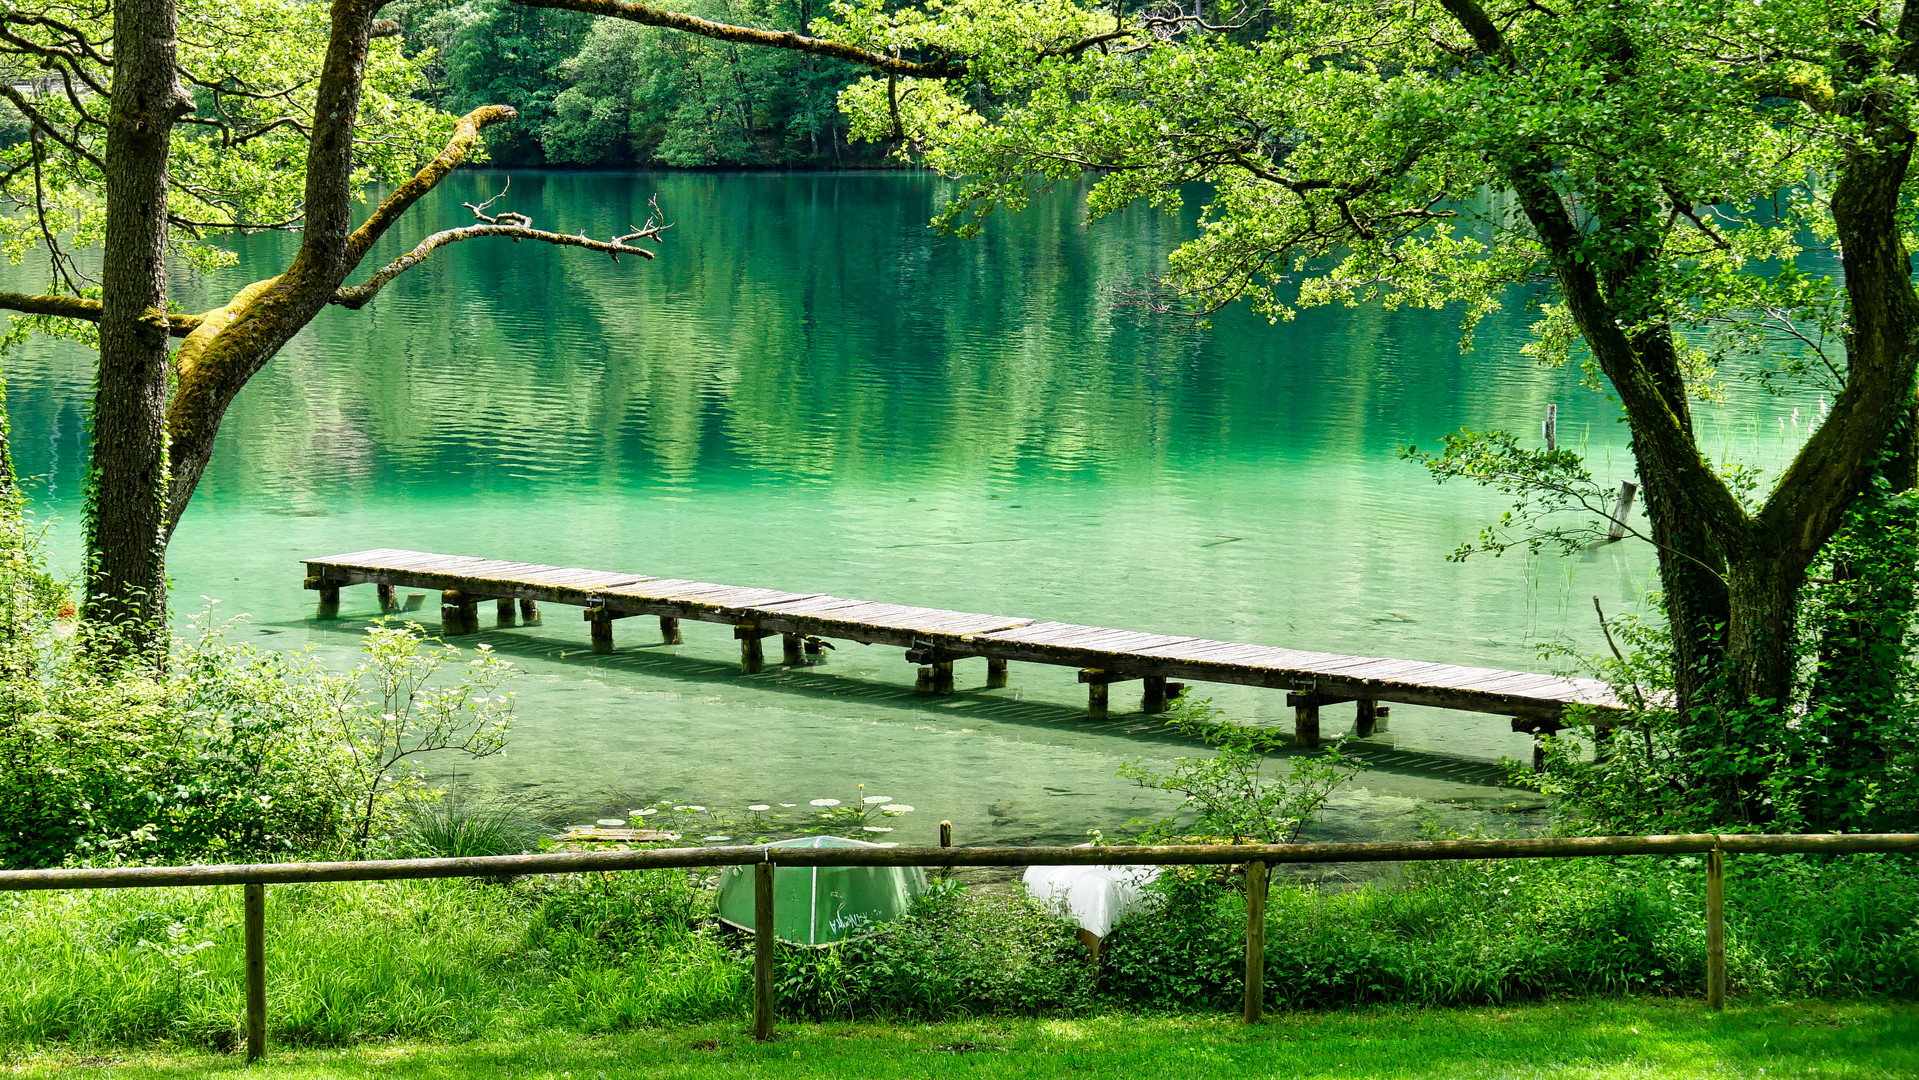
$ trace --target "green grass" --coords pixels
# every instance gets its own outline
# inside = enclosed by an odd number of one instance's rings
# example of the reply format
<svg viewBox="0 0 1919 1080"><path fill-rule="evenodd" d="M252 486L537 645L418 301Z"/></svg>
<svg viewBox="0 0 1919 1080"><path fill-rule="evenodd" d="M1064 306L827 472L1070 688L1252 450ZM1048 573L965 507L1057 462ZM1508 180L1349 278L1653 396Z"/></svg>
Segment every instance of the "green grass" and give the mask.
<svg viewBox="0 0 1919 1080"><path fill-rule="evenodd" d="M1377 1008L1327 1013L1286 1013L1250 1029L1226 1017L1110 1016L1088 1019L1003 1019L920 1025L850 1024L788 1025L769 1044L755 1044L734 1024L655 1028L598 1037L545 1032L528 1038L456 1044L402 1041L346 1049L273 1051L265 1063L248 1068L239 1055L168 1049L107 1054L51 1050L0 1060L21 1076L164 1078L235 1075L291 1080L310 1078L684 1078L882 1078L886 1080L1101 1077L1153 1080L1211 1077L1305 1077L1506 1080L1677 1080L1681 1078L1907 1078L1919 1076L1919 1006L1872 1003L1797 1003L1735 1008L1717 1017L1690 1000L1615 999L1467 1010Z"/></svg>

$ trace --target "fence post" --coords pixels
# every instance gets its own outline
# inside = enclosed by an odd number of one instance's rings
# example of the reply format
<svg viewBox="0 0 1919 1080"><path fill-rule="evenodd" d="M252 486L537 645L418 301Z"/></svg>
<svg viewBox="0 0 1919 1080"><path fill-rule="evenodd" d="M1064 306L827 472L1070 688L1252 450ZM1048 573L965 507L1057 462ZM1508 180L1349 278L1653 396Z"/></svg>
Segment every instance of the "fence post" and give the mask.
<svg viewBox="0 0 1919 1080"><path fill-rule="evenodd" d="M247 1025L246 1032L246 1056L249 1063L256 1061L264 1056L266 1048L266 1005L264 955L264 885L256 882L243 885L243 908Z"/></svg>
<svg viewBox="0 0 1919 1080"><path fill-rule="evenodd" d="M1709 1009L1722 1012L1726 1004L1726 992L1723 853L1716 847L1707 853L1707 996Z"/></svg>
<svg viewBox="0 0 1919 1080"><path fill-rule="evenodd" d="M1247 918L1244 1005L1244 1023L1251 1024L1259 1022L1263 1016L1265 903L1267 892L1267 866L1262 860L1247 863L1245 878Z"/></svg>
<svg viewBox="0 0 1919 1080"><path fill-rule="evenodd" d="M756 1040L765 1041L772 1037L774 1022L773 960L776 940L774 930L774 893L775 865L768 860L755 864L755 945L753 1035Z"/></svg>

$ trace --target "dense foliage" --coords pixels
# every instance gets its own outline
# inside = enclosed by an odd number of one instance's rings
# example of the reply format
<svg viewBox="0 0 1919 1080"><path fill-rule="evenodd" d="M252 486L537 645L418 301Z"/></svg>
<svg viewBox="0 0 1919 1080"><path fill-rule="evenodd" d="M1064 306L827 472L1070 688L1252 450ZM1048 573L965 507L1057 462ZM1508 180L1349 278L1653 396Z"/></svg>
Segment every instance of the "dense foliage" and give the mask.
<svg viewBox="0 0 1919 1080"><path fill-rule="evenodd" d="M848 63L814 55L757 48L561 10L527 8L505 0L398 0L386 12L408 27L407 49L428 62L421 98L455 114L492 102L512 106L521 113L514 124L488 138L492 160L505 166L684 167L846 166L876 164L881 150L848 142L848 122L837 109L837 96L859 73ZM716 21L802 31L825 6L815 0L699 0L679 10Z"/></svg>
<svg viewBox="0 0 1919 1080"><path fill-rule="evenodd" d="M203 614L178 641L164 670L98 645L103 628L73 625L75 599L68 585L47 572L35 524L12 496L0 497L0 867L31 867L79 860L180 861L365 850L370 841L400 832L406 807L434 797L417 766L421 755L444 749L480 756L499 750L511 716L512 696L500 688L510 668L488 651L458 663L451 677L435 677L456 652L425 646L417 626L377 624L366 632L366 661L348 672L330 672L302 653L262 650L233 638L232 625Z"/></svg>

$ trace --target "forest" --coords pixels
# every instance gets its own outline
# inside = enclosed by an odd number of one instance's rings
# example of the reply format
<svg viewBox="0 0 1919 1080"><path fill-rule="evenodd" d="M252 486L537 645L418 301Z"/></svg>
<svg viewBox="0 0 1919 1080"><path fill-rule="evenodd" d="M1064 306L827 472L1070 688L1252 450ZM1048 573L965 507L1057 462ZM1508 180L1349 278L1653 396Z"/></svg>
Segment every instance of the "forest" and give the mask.
<svg viewBox="0 0 1919 1080"><path fill-rule="evenodd" d="M385 12L409 27L405 49L423 60L418 98L457 115L483 104L506 104L520 111L520 120L488 141L492 162L507 167L596 168L817 168L876 167L886 163L886 146L849 139L849 124L838 108L838 94L860 74L857 66L828 57L757 48L561 9L528 7L502 0L396 0ZM728 23L802 32L825 5L821 0L716 0L688 5L686 13Z"/></svg>

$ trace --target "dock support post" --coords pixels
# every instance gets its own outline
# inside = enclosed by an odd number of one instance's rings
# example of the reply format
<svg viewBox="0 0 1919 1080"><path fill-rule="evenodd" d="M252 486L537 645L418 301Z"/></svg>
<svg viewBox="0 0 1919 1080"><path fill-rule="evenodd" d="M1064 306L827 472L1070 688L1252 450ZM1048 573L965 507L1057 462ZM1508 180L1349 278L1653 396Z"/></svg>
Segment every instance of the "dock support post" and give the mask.
<svg viewBox="0 0 1919 1080"><path fill-rule="evenodd" d="M659 621L663 644L677 645L683 643L679 618L670 616L660 616Z"/></svg>
<svg viewBox="0 0 1919 1080"><path fill-rule="evenodd" d="M517 605L515 598L496 598L496 625L500 627L512 627L517 623L515 618Z"/></svg>
<svg viewBox="0 0 1919 1080"><path fill-rule="evenodd" d="M804 663L803 648L803 638L800 634L782 633L783 663L790 666L798 666Z"/></svg>
<svg viewBox="0 0 1919 1080"><path fill-rule="evenodd" d="M243 884L243 906L246 1008L246 1059L251 1063L263 1057L266 1049L266 1004L264 958L264 885L258 882Z"/></svg>
<svg viewBox="0 0 1919 1080"><path fill-rule="evenodd" d="M774 1022L774 998L773 971L776 940L774 929L774 892L775 866L770 860L755 864L755 934L753 1036L758 1042L772 1039Z"/></svg>
<svg viewBox="0 0 1919 1080"><path fill-rule="evenodd" d="M1245 878L1246 896L1246 934L1245 985L1243 1003L1243 1019L1246 1024L1257 1024L1263 1017L1265 906L1267 895L1267 866L1262 860L1247 863Z"/></svg>
<svg viewBox="0 0 1919 1080"><path fill-rule="evenodd" d="M591 608L585 613L591 628L591 648L595 654L610 654L614 651L613 624L611 613L602 608Z"/></svg>
<svg viewBox="0 0 1919 1080"><path fill-rule="evenodd" d="M337 581L321 578L309 583L309 587L317 589L319 594L318 605L318 618L337 618L340 597L340 585Z"/></svg>
<svg viewBox="0 0 1919 1080"><path fill-rule="evenodd" d="M1144 676L1143 685L1142 711L1148 714L1156 714L1164 712L1166 705L1166 678L1162 676L1150 676Z"/></svg>
<svg viewBox="0 0 1919 1080"><path fill-rule="evenodd" d="M383 612L390 611L396 607L396 600L395 587L390 584L381 583L376 585L379 607Z"/></svg>
<svg viewBox="0 0 1919 1080"><path fill-rule="evenodd" d="M1317 748L1320 744L1320 723L1319 706L1317 697L1309 693L1299 695L1295 708L1295 745L1301 748Z"/></svg>
<svg viewBox="0 0 1919 1080"><path fill-rule="evenodd" d="M474 632L477 628L477 606L456 588L442 591L442 605L441 616L443 636L453 636Z"/></svg>
<svg viewBox="0 0 1919 1080"><path fill-rule="evenodd" d="M1356 702L1355 734L1362 739L1375 734L1377 722L1377 702L1372 699L1359 698Z"/></svg>
<svg viewBox="0 0 1919 1080"><path fill-rule="evenodd" d="M954 661L950 656L936 661L931 665L932 671L933 692L937 694L950 694L954 692L955 681L953 667Z"/></svg>
<svg viewBox="0 0 1919 1080"><path fill-rule="evenodd" d="M1108 717L1110 694L1110 684L1102 680L1088 681L1088 720L1102 720ZM1087 669L1083 676L1089 672L1095 675L1103 674L1096 669Z"/></svg>
<svg viewBox="0 0 1919 1080"><path fill-rule="evenodd" d="M1716 847L1708 852L1707 871L1707 989L1708 1007L1715 1011L1723 1011L1726 1004L1726 991L1723 852Z"/></svg>
<svg viewBox="0 0 1919 1080"><path fill-rule="evenodd" d="M741 661L744 674L755 674L764 670L763 633L756 627L749 624L742 624L735 627L735 634L741 644Z"/></svg>
<svg viewBox="0 0 1919 1080"><path fill-rule="evenodd" d="M934 692L934 672L931 665L923 665L918 667L916 675L915 694L929 694Z"/></svg>
<svg viewBox="0 0 1919 1080"><path fill-rule="evenodd" d="M536 601L526 598L521 598L518 602L521 622L526 625L534 625L539 623L540 615Z"/></svg>
<svg viewBox="0 0 1919 1080"><path fill-rule="evenodd" d="M1009 680L1008 671L1009 666L1008 661L1002 658L996 658L988 657L987 662L987 688L1001 688L1006 686Z"/></svg>

